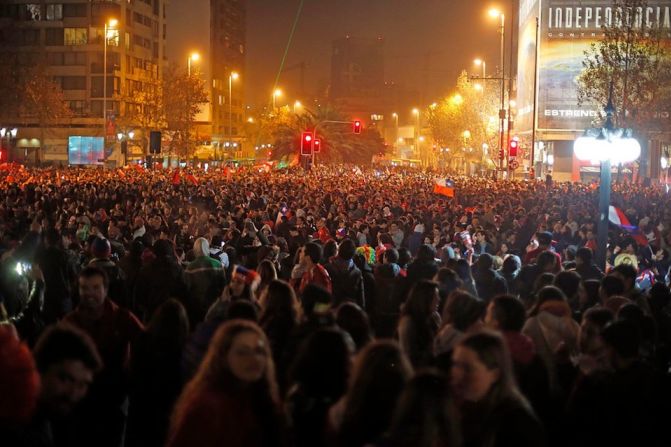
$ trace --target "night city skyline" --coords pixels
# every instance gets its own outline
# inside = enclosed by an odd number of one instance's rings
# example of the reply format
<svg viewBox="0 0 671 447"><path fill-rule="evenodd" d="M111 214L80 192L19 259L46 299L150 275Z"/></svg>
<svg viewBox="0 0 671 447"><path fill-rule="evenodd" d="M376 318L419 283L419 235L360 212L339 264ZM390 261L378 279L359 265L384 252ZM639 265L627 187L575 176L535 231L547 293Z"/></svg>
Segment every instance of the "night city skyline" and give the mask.
<svg viewBox="0 0 671 447"><path fill-rule="evenodd" d="M446 94L452 89L459 73L466 68L472 74L478 70L471 64L475 57L486 59L492 73L499 64L499 38L496 23L487 16L488 7L510 8L509 2L494 2L487 0L456 1L452 0L373 0L364 2L353 0L334 1L322 0L305 1L285 63L285 69L305 62L305 93L310 96L322 96L329 84L331 63L330 56L332 41L347 35L357 38L384 38L385 80L415 93L416 99L407 107L425 105ZM300 0L247 0L247 34L245 96L246 104L266 105L281 62ZM168 39L168 56L170 61L183 64L189 52L207 45L207 35L192 24L201 22L208 15L209 0L198 0L190 2L173 2L168 7L169 32ZM291 99L299 99L300 81L299 69L292 69L282 73L279 84Z"/></svg>

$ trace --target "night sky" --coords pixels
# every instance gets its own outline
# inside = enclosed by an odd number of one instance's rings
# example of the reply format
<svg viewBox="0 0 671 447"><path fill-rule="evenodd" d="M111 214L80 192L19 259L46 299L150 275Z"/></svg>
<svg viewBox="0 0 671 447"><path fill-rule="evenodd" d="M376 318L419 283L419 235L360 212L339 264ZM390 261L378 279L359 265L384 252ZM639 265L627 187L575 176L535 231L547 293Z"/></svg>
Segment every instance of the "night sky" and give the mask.
<svg viewBox="0 0 671 447"><path fill-rule="evenodd" d="M510 5L511 0L500 1L478 0L305 0L304 8L285 65L287 67L304 61L308 66L306 70L306 89L309 94L316 96L323 92L329 81L331 41L348 34L354 37L375 38L381 36L385 38L385 80L395 82L417 92L417 105L423 100L426 105L449 91L460 71L465 68L473 69L472 60L476 57L484 57L488 63L488 71L494 73L499 59L499 40L495 20L489 18L486 13L489 7ZM300 0L247 0L247 35L246 102L252 104L267 103ZM208 39L207 33L197 31L205 29L209 0L173 0L169 6L168 19L169 27L168 46L169 58L174 61L184 61L190 48L204 47ZM287 100L294 101L300 86L298 69L282 74L279 84L287 93Z"/></svg>

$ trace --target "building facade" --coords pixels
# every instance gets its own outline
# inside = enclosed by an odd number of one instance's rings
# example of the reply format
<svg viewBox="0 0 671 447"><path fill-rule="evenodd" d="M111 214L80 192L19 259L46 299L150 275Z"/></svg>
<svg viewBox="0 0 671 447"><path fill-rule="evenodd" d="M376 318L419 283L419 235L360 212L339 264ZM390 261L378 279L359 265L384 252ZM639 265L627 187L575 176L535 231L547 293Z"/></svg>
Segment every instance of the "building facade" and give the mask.
<svg viewBox="0 0 671 447"><path fill-rule="evenodd" d="M134 108L141 107L141 94L155 87L161 79L165 58L167 31L165 12L165 0L65 0L59 1L29 0L4 0L0 6L0 53L3 61L23 66L42 65L46 74L62 89L65 100L72 114L69 118L42 123L28 117L16 116L16 122L0 124L18 127L18 134L14 143L16 160L35 161L50 163L103 164L112 154L119 152L118 133L130 140L130 148L145 146L131 139L133 124L122 119Z"/></svg>
<svg viewBox="0 0 671 447"><path fill-rule="evenodd" d="M562 180L589 180L598 176L599 168L588 163L578 162L573 153L573 143L585 130L598 124L603 105L595 104L579 104L577 78L582 70L586 51L604 36L603 26L613 23L615 16L612 0L592 0L579 2L572 0L520 0L519 5L517 92L517 113L515 131L520 137L528 155L531 151L533 130L535 129L535 145L533 166L536 173L552 172L555 178ZM639 141L644 146L642 167L648 166L642 177L660 178L660 158L671 151L671 118L669 110L656 111L654 120L659 132L649 132L649 141ZM646 9L639 14L641 26L661 28L665 45L671 45L671 0L649 0ZM530 165L528 158L524 164Z"/></svg>
<svg viewBox="0 0 671 447"><path fill-rule="evenodd" d="M246 0L210 0L210 41L211 95L212 142L216 153L226 158L244 158L253 157L254 150L243 143L243 125L245 120L244 95L246 44Z"/></svg>

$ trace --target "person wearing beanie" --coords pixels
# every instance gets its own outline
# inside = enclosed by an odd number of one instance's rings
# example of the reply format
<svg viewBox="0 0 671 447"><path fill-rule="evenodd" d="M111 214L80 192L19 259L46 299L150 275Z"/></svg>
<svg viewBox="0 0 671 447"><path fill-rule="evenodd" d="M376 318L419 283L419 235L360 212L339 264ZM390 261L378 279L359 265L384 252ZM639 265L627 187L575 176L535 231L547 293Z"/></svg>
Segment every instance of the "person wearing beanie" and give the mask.
<svg viewBox="0 0 671 447"><path fill-rule="evenodd" d="M255 270L249 269L241 265L235 265L232 271L229 284L224 289L221 295L209 308L205 316L205 323L221 321L228 319L229 317L228 313L231 303L240 300L245 300L251 302L260 311L260 307L257 300L257 290L261 280L261 276Z"/></svg>
<svg viewBox="0 0 671 447"><path fill-rule="evenodd" d="M126 277L124 271L111 258L112 251L110 242L105 238L97 235L90 245L90 251L92 255L92 259L88 262L87 266L95 267L104 270L109 280L109 298L119 305L125 307L129 307L129 301L126 283Z"/></svg>
<svg viewBox="0 0 671 447"><path fill-rule="evenodd" d="M220 261L217 260L210 256L210 246L208 240L202 237L198 237L194 242L193 249L194 260L188 264L185 270L185 276L189 297L186 307L190 322L193 328L198 322L202 321L208 309L216 300L221 294L227 284L226 273Z"/></svg>

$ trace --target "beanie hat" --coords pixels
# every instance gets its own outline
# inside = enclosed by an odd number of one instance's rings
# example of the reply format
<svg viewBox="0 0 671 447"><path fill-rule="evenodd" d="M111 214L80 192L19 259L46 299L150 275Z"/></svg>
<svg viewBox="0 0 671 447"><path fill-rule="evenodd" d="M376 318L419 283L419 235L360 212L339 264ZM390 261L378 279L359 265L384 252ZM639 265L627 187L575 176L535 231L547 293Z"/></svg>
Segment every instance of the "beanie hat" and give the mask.
<svg viewBox="0 0 671 447"><path fill-rule="evenodd" d="M96 258L103 259L108 258L111 254L111 247L110 243L106 238L100 237L96 237L91 244L91 251L92 255Z"/></svg>
<svg viewBox="0 0 671 447"><path fill-rule="evenodd" d="M233 268L232 277L243 281L247 285L251 286L258 285L261 279L260 275L256 271L243 267L245 266L237 265Z"/></svg>

